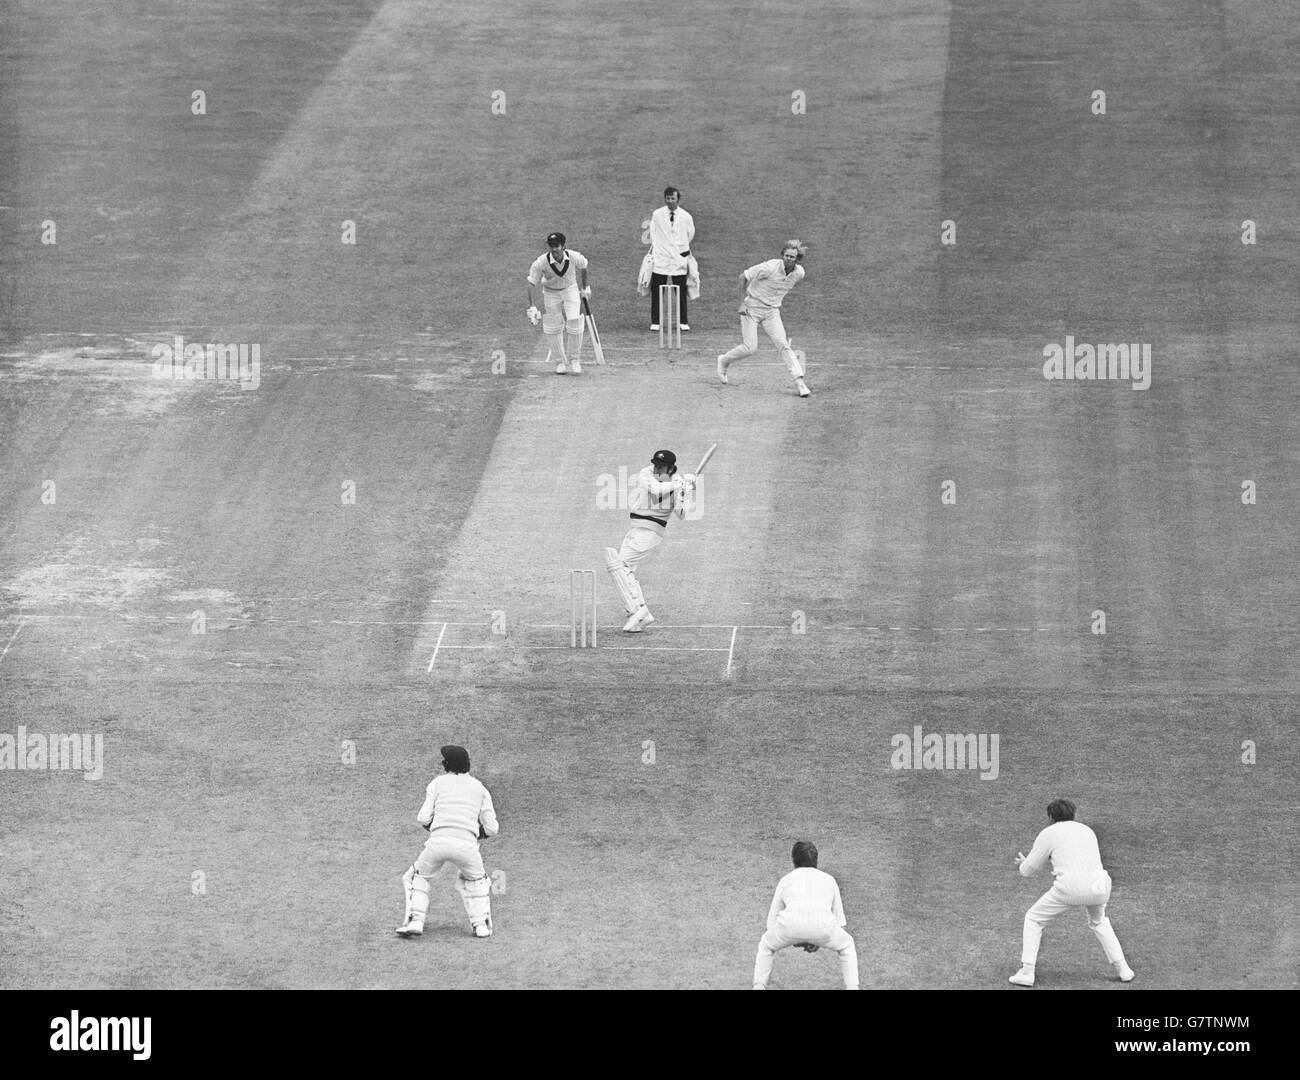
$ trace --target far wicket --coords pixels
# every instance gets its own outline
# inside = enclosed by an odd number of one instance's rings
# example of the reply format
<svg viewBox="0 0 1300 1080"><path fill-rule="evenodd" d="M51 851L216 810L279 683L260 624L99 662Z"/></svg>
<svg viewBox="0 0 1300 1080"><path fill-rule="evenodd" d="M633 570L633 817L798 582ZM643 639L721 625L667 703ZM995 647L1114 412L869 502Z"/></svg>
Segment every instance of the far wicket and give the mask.
<svg viewBox="0 0 1300 1080"><path fill-rule="evenodd" d="M660 317L659 348L681 349L680 288L677 284L665 284L659 285L659 313ZM667 342L665 347L665 337Z"/></svg>
<svg viewBox="0 0 1300 1080"><path fill-rule="evenodd" d="M571 641L571 647L593 648L597 647L595 571L575 569L570 571ZM590 616L590 645L588 645L588 620ZM581 645L579 641L579 632L581 636Z"/></svg>

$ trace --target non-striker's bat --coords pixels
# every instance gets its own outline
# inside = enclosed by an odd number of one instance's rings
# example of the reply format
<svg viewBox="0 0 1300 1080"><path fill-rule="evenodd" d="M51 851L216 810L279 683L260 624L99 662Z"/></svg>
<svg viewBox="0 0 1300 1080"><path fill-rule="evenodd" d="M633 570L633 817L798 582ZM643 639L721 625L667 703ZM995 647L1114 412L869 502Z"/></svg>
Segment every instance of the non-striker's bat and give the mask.
<svg viewBox="0 0 1300 1080"><path fill-rule="evenodd" d="M595 321L588 300L584 297L582 302L587 325L590 330L594 356L597 364L605 365L605 357Z"/></svg>

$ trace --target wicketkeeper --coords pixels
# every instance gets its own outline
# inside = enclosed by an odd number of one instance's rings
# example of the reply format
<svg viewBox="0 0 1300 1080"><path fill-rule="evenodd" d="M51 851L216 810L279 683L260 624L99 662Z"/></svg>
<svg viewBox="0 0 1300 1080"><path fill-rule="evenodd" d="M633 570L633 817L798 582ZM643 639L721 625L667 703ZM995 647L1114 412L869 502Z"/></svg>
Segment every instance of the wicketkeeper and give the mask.
<svg viewBox="0 0 1300 1080"><path fill-rule="evenodd" d="M486 873L479 848L479 839L497 835L499 828L490 793L480 781L469 775L470 759L466 749L455 744L441 747L442 763L446 774L437 777L427 786L425 799L416 820L431 833L417 860L402 877L406 901L405 920L395 933L407 937L422 935L429 903L430 891L429 879L448 861L458 869L455 886L462 899L475 936L488 938L492 933L490 906L490 880Z"/></svg>

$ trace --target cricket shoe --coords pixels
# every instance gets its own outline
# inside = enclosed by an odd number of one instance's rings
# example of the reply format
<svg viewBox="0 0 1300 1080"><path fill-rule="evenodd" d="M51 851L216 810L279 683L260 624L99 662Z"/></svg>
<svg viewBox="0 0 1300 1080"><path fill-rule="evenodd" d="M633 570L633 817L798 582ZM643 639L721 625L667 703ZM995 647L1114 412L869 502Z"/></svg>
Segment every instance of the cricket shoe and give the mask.
<svg viewBox="0 0 1300 1080"><path fill-rule="evenodd" d="M492 936L493 931L490 918L484 923L478 924L473 926L473 934L478 938L484 938Z"/></svg>
<svg viewBox="0 0 1300 1080"><path fill-rule="evenodd" d="M1135 972L1125 964L1123 965L1114 965L1118 977L1121 982L1126 983L1133 981L1135 977Z"/></svg>
<svg viewBox="0 0 1300 1080"><path fill-rule="evenodd" d="M690 332L691 328L688 323L684 322L680 324L679 329L683 332Z"/></svg>
<svg viewBox="0 0 1300 1080"><path fill-rule="evenodd" d="M650 323L650 331L655 332L660 330L660 323Z"/></svg>
<svg viewBox="0 0 1300 1080"><path fill-rule="evenodd" d="M408 919L404 924L396 929L395 933L400 936L406 937L421 936L423 932L423 924Z"/></svg>
<svg viewBox="0 0 1300 1080"><path fill-rule="evenodd" d="M725 385L729 383L726 373L727 364L725 360L725 354L720 354L717 358L717 365L716 367L717 375L721 383Z"/></svg>
<svg viewBox="0 0 1300 1080"><path fill-rule="evenodd" d="M570 362L570 372L576 375L581 374L583 370L579 360L575 359Z"/></svg>
<svg viewBox="0 0 1300 1080"><path fill-rule="evenodd" d="M798 394L801 398L805 398L811 395L811 391L804 380L801 378L796 381L796 385Z"/></svg>
<svg viewBox="0 0 1300 1080"><path fill-rule="evenodd" d="M647 607L642 604L628 619L622 628L624 633L639 633L654 620Z"/></svg>
<svg viewBox="0 0 1300 1080"><path fill-rule="evenodd" d="M1009 978L1009 982L1015 985L1029 987L1033 987L1035 980L1035 976L1033 971L1025 967L1023 967Z"/></svg>
<svg viewBox="0 0 1300 1080"><path fill-rule="evenodd" d="M559 375L567 374L568 368L564 361L561 361L556 364L555 373Z"/></svg>

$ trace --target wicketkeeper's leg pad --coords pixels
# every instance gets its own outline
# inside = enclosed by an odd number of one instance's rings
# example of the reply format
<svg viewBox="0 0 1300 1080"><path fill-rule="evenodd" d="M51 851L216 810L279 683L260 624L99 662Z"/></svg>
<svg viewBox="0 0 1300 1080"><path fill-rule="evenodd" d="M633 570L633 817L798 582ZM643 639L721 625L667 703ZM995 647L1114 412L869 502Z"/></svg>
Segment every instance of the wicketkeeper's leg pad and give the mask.
<svg viewBox="0 0 1300 1080"><path fill-rule="evenodd" d="M430 888L428 880L418 873L413 864L402 877L406 906L405 918L409 921L415 921L421 926L426 918L430 897Z"/></svg>
<svg viewBox="0 0 1300 1080"><path fill-rule="evenodd" d="M491 880L486 876L475 879L467 879L459 875L456 880L456 887L461 896L467 914L472 925L477 927L487 922L490 916L490 902Z"/></svg>

